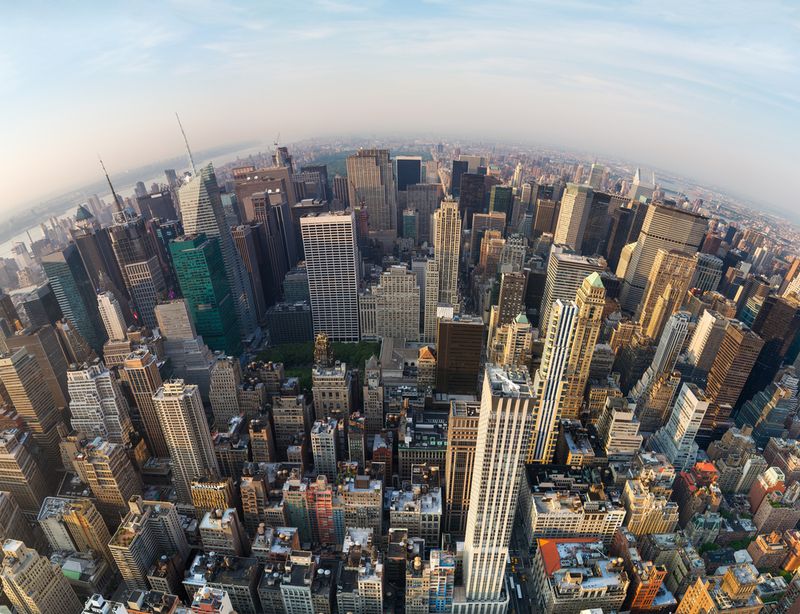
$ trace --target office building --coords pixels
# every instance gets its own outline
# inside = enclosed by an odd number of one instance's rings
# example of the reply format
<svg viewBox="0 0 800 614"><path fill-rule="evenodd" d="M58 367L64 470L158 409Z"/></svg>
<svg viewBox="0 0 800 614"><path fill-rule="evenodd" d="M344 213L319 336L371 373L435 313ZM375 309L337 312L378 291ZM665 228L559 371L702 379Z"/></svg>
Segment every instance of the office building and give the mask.
<svg viewBox="0 0 800 614"><path fill-rule="evenodd" d="M710 309L703 311L698 321L686 350L687 359L698 374L707 374L715 359L725 334L729 319Z"/></svg>
<svg viewBox="0 0 800 614"><path fill-rule="evenodd" d="M231 229L232 237L237 250L247 272L249 281L253 291L254 304L258 322L264 322L268 303L273 303L277 293L268 285L271 281L269 271L265 270L269 264L262 249L262 241L260 236L260 229L258 225L238 225ZM269 302L266 296L269 290Z"/></svg>
<svg viewBox="0 0 800 614"><path fill-rule="evenodd" d="M44 500L37 519L38 523L53 550L62 550L84 552L92 551L106 560L110 564L114 564L108 545L111 538L106 524L94 504L88 499L70 499L62 497L48 497Z"/></svg>
<svg viewBox="0 0 800 614"><path fill-rule="evenodd" d="M56 297L62 313L79 331L96 353L101 354L105 336L97 306L96 295L90 279L75 245L69 245L63 249L41 257L41 263Z"/></svg>
<svg viewBox="0 0 800 614"><path fill-rule="evenodd" d="M119 302L114 294L108 291L102 291L97 294L98 309L109 340L123 340L126 338L127 328Z"/></svg>
<svg viewBox="0 0 800 614"><path fill-rule="evenodd" d="M7 539L18 539L26 543L36 544L37 540L31 526L23 514L12 493L8 491L0 491L0 540L4 541Z"/></svg>
<svg viewBox="0 0 800 614"><path fill-rule="evenodd" d="M198 388L179 379L164 383L153 396L154 405L160 419L172 464L173 481L177 492L178 501L188 505L192 504L190 485L191 480L210 473L215 474L219 472L218 465Z"/></svg>
<svg viewBox="0 0 800 614"><path fill-rule="evenodd" d="M697 214L660 203L654 203L649 205L638 237L625 272L620 298L621 307L627 312L634 312L644 296L649 275L652 269L659 249L667 251L677 250L692 256L698 251L703 241L708 223L707 218Z"/></svg>
<svg viewBox="0 0 800 614"><path fill-rule="evenodd" d="M38 327L29 327L4 340L9 352L13 353L22 347L35 358L43 379L57 407L62 408L66 407L68 402L67 375L67 365L72 359L66 354L66 345L60 337L60 332L50 325L45 325ZM57 321L57 326L63 322Z"/></svg>
<svg viewBox="0 0 800 614"><path fill-rule="evenodd" d="M35 519L42 503L49 490L49 483L35 458L31 433L14 428L0 431L0 491L9 492L27 519Z"/></svg>
<svg viewBox="0 0 800 614"><path fill-rule="evenodd" d="M439 265L435 259L429 259L425 262L424 285L423 331L422 340L428 343L436 343L437 339L438 317L438 296L440 283L439 276Z"/></svg>
<svg viewBox="0 0 800 614"><path fill-rule="evenodd" d="M128 589L148 589L147 575L154 562L164 554L170 557L177 553L182 565L187 559L190 551L176 507L172 503L157 501L146 501L137 495L128 500L129 510L109 542L109 547L125 584Z"/></svg>
<svg viewBox="0 0 800 614"><path fill-rule="evenodd" d="M302 394L294 396L281 396L273 398L272 405L272 415L275 437L275 449L284 453L292 444L298 432L304 434L310 431L313 418L313 407Z"/></svg>
<svg viewBox="0 0 800 614"><path fill-rule="evenodd" d="M441 183L430 182L406 186L406 208L417 212L417 233L416 244L426 243L430 244L432 240L431 224L434 211L438 208L444 197L444 192Z"/></svg>
<svg viewBox="0 0 800 614"><path fill-rule="evenodd" d="M667 251L659 248L649 275L642 304L640 308L639 322L643 334L652 339L659 339L668 318L679 308L685 297L695 270L695 261L694 257L677 250Z"/></svg>
<svg viewBox="0 0 800 614"><path fill-rule="evenodd" d="M591 186L568 183L562 198L553 240L555 244L564 245L575 251L580 253L589 215L593 192Z"/></svg>
<svg viewBox="0 0 800 614"><path fill-rule="evenodd" d="M239 557L249 553L249 542L235 508L217 509L205 512L199 525L200 535L204 550L208 552L214 552L219 554Z"/></svg>
<svg viewBox="0 0 800 614"><path fill-rule="evenodd" d="M436 389L453 394L474 394L477 388L480 369L480 359L485 339L485 326L482 320L475 316L454 316L450 318L442 318L438 319L436 377Z"/></svg>
<svg viewBox="0 0 800 614"><path fill-rule="evenodd" d="M11 354L7 353L0 356L0 378L15 409L31 433L43 456L43 460L53 468L61 467L61 459L59 449L59 435L58 428L64 423L47 386L42 385L42 372L35 358L24 349L18 349Z"/></svg>
<svg viewBox="0 0 800 614"><path fill-rule="evenodd" d="M544 291L541 304L539 321L540 337L545 337L551 319L550 312L554 303L558 298L563 302L573 301L576 292L588 275L594 272L601 273L605 268L605 260L587 257L569 253L561 246L554 246L551 250L548 260Z"/></svg>
<svg viewBox="0 0 800 614"><path fill-rule="evenodd" d="M312 425L310 433L312 451L315 471L317 475L324 475L331 483L335 483L338 473L338 468L337 450L339 446L338 437L338 423L336 419L328 419L326 420L318 420Z"/></svg>
<svg viewBox="0 0 800 614"><path fill-rule="evenodd" d="M153 395L163 385L159 370L157 357L147 348L138 348L129 354L125 359L122 366L122 375L132 395L137 411L148 445L152 454L158 457L167 457L169 453L153 399Z"/></svg>
<svg viewBox="0 0 800 614"><path fill-rule="evenodd" d="M2 544L3 558L0 573L4 594L18 611L28 614L51 614L56 611L65 614L81 614L82 606L67 579L48 559L39 555L34 549L26 547L24 543L10 538Z"/></svg>
<svg viewBox="0 0 800 614"><path fill-rule="evenodd" d="M484 211L484 204L486 189L486 176L473 172L462 173L459 190L458 207L465 229L471 229L473 226L473 220L474 214Z"/></svg>
<svg viewBox="0 0 800 614"><path fill-rule="evenodd" d="M384 567L381 554L376 545L372 531L353 527L347 527L342 548L343 563L339 568L336 595L336 599L339 612L351 612L355 614L381 614L384 610L383 596L385 591L384 586Z"/></svg>
<svg viewBox="0 0 800 614"><path fill-rule="evenodd" d="M127 510L129 498L143 491L142 481L129 457L125 446L97 438L93 440L80 442L70 454L72 466L81 479L90 489L97 507L108 525L114 527Z"/></svg>
<svg viewBox="0 0 800 614"><path fill-rule="evenodd" d="M398 219L395 182L389 151L381 149L362 149L347 158L347 177L349 184L349 201L353 206L357 205L367 210L368 216L369 230L381 232L390 231L391 236L396 236Z"/></svg>
<svg viewBox="0 0 800 614"><path fill-rule="evenodd" d="M754 614L764 610L764 604L757 594L756 589L762 577L752 563L742 563L728 566L724 574L697 578L695 582L688 587L677 609L675 614L694 614L732 612L739 612L743 614Z"/></svg>
<svg viewBox="0 0 800 614"><path fill-rule="evenodd" d="M359 341L359 318L358 299L359 259L355 233L355 219L352 213L330 213L303 217L300 221L305 256L315 335L325 332L331 339L339 341Z"/></svg>
<svg viewBox="0 0 800 614"><path fill-rule="evenodd" d="M70 401L71 425L74 430L90 438L100 437L113 443L128 444L134 432L129 413L129 407L116 379L99 359L90 364L73 365L67 373Z"/></svg>
<svg viewBox="0 0 800 614"><path fill-rule="evenodd" d="M242 381L241 367L237 358L217 354L215 360L211 374L209 396L215 424L218 429L224 429L231 419L240 415L240 406L238 396L239 386Z"/></svg>
<svg viewBox="0 0 800 614"><path fill-rule="evenodd" d="M314 399L314 413L319 418L335 417L339 419L347 419L352 410L352 373L348 371L346 363L337 362L330 366L322 366L318 365L312 368L312 388Z"/></svg>
<svg viewBox="0 0 800 614"><path fill-rule="evenodd" d="M461 219L458 205L455 201L446 199L433 214L433 228L434 258L438 266L439 278L439 294L438 301L455 306L459 303L458 284L458 279L461 239Z"/></svg>
<svg viewBox="0 0 800 614"><path fill-rule="evenodd" d="M252 291L244 264L234 245L230 229L226 222L216 178L213 168L210 164L200 170L199 174L183 185L178 192L184 230L187 235L198 235L203 234L209 239L217 239L223 262L228 286L233 302L240 333L242 338L249 338L256 329L256 313Z"/></svg>
<svg viewBox="0 0 800 614"><path fill-rule="evenodd" d="M698 289L702 291L716 291L721 281L724 265L723 260L712 254L699 252L695 256L695 268L690 287Z"/></svg>
<svg viewBox="0 0 800 614"><path fill-rule="evenodd" d="M685 470L692 466L697 458L698 446L695 440L709 406L709 402L701 390L693 384L683 384L678 394L667 424L656 432L648 441L648 449L664 454L670 462L679 470Z"/></svg>
<svg viewBox="0 0 800 614"><path fill-rule="evenodd" d="M522 477L523 463L533 428L534 394L528 373L524 371L507 371L487 364L484 379L473 473L464 547L464 587L460 592L457 587L453 607L454 612L474 611L477 606L487 613L497 613L506 611L508 599L504 586L506 560ZM506 459L503 463L493 462L498 458Z"/></svg>

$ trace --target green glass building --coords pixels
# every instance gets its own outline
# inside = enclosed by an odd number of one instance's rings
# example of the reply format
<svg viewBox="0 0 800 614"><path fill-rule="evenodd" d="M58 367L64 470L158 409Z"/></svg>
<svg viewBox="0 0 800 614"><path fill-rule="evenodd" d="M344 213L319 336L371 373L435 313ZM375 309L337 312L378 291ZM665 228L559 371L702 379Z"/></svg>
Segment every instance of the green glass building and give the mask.
<svg viewBox="0 0 800 614"><path fill-rule="evenodd" d="M209 238L203 233L174 239L169 245L174 267L180 288L186 301L197 332L211 349L222 351L229 355L237 356L243 353L235 307L226 275L221 251L216 238Z"/></svg>
<svg viewBox="0 0 800 614"><path fill-rule="evenodd" d="M489 208L489 212L502 212L506 214L507 221L511 216L513 205L513 191L511 187L495 185L491 187L490 195Z"/></svg>

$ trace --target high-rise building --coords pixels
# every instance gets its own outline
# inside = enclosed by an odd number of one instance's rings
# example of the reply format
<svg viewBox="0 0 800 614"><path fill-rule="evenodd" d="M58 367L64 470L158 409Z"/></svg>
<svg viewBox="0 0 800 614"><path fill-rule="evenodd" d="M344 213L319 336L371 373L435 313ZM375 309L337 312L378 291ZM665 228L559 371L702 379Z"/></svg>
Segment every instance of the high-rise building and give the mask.
<svg viewBox="0 0 800 614"><path fill-rule="evenodd" d="M147 230L142 216L135 216L131 210L118 209L114 214L114 224L108 229L113 250L129 294L136 306L138 319L151 329L156 325L154 309L159 299L163 298L166 291L166 285L155 239Z"/></svg>
<svg viewBox="0 0 800 614"><path fill-rule="evenodd" d="M8 491L0 491L0 540L4 541L10 538L15 538L28 543L35 544L36 540L31 526L23 514L12 493Z"/></svg>
<svg viewBox="0 0 800 614"><path fill-rule="evenodd" d="M455 400L451 402L448 424L445 471L445 514L443 531L450 534L455 538L460 539L464 538L469 507L480 414L480 402Z"/></svg>
<svg viewBox="0 0 800 614"><path fill-rule="evenodd" d="M454 613L471 611L480 603L481 611L491 614L505 612L508 599L503 587L508 549L524 467L523 463L533 428L534 392L530 379L526 371L503 370L491 364L486 366L482 395L464 548L464 596L456 595L453 606Z"/></svg>
<svg viewBox="0 0 800 614"><path fill-rule="evenodd" d="M4 542L2 547L3 557L0 575L5 595L18 611L28 614L50 614L57 612L68 614L80 614L82 607L81 603L71 587L66 577L45 557L39 555L36 550L26 547L24 543L10 538Z"/></svg>
<svg viewBox="0 0 800 614"><path fill-rule="evenodd" d="M225 352L231 355L241 354L241 344L234 300L227 279L223 260L218 241L200 234L175 240L169 243L176 275L196 329L211 349Z"/></svg>
<svg viewBox="0 0 800 614"><path fill-rule="evenodd" d="M714 310L708 309L703 312L698 321L687 348L686 353L689 362L694 368L697 373L702 374L708 373L716 356L724 337L729 320Z"/></svg>
<svg viewBox="0 0 800 614"><path fill-rule="evenodd" d="M484 211L484 202L486 190L486 176L472 172L466 172L461 175L461 180L459 189L458 208L462 216L463 222L465 228L472 228L474 214Z"/></svg>
<svg viewBox="0 0 800 614"><path fill-rule="evenodd" d="M692 256L699 250L707 230L708 220L701 215L663 204L656 203L648 205L644 221L624 275L620 298L620 303L623 309L629 312L634 312L644 296L648 278L652 269L659 249L668 251L678 250Z"/></svg>
<svg viewBox="0 0 800 614"><path fill-rule="evenodd" d="M58 428L63 422L48 387L42 385L42 373L35 358L24 349L20 349L11 354L7 353L0 356L0 378L14 407L32 434L34 440L39 447L46 461L54 469L61 465Z"/></svg>
<svg viewBox="0 0 800 614"><path fill-rule="evenodd" d="M189 548L176 507L171 503L160 501L144 501L138 494L128 501L129 510L109 543L109 547L125 584L128 589L148 589L147 574L154 562L164 555L173 556L176 552L182 565L188 558Z"/></svg>
<svg viewBox="0 0 800 614"><path fill-rule="evenodd" d="M347 527L342 548L343 563L340 567L337 590L337 604L339 612L349 612L361 614L381 614L384 610L383 598L384 594L384 567L380 553L377 548L373 532L353 527Z"/></svg>
<svg viewBox="0 0 800 614"><path fill-rule="evenodd" d="M586 347L594 347L602 321L602 311L605 300L605 291L599 275L595 272L586 277L575 296L575 300L565 304L559 299L554 303L547 329L547 335L541 364L534 377L537 409L534 413L534 429L530 439L527 462L547 463L553 460L557 436L557 426L563 418L576 419L579 414L591 362L591 354L586 351Z"/></svg>
<svg viewBox="0 0 800 614"><path fill-rule="evenodd" d="M561 246L553 246L548 260L544 291L541 304L539 321L540 337L545 335L551 319L550 314L553 304L558 299L565 302L573 300L576 292L587 276L593 272L602 272L605 268L605 260L583 256L570 253Z"/></svg>
<svg viewBox="0 0 800 614"><path fill-rule="evenodd" d="M72 457L72 464L82 481L89 486L97 506L109 526L116 526L121 516L125 514L128 507L128 501L132 496L140 494L143 489L142 482L129 457L125 446L98 439L79 443Z"/></svg>
<svg viewBox="0 0 800 614"><path fill-rule="evenodd" d="M95 506L89 499L73 499L62 497L48 497L44 500L37 519L39 525L53 550L69 550L83 552L92 551L106 559L109 564L114 564L108 545L111 536L105 522Z"/></svg>
<svg viewBox="0 0 800 614"><path fill-rule="evenodd" d="M124 340L126 337L127 327L119 302L114 294L108 291L102 291L97 294L98 309L109 340Z"/></svg>
<svg viewBox="0 0 800 614"><path fill-rule="evenodd" d="M240 414L240 405L238 397L239 386L242 380L240 362L235 357L217 354L211 373L209 396L215 425L218 429L224 429L228 423L230 419Z"/></svg>
<svg viewBox="0 0 800 614"><path fill-rule="evenodd" d="M398 218L394 175L389 151L382 149L362 149L347 158L347 177L349 184L349 200L352 205L357 205L367 209L370 231L392 231L396 236Z"/></svg>
<svg viewBox="0 0 800 614"><path fill-rule="evenodd" d="M216 238L219 244L228 284L233 301L242 339L250 337L256 329L256 315L252 291L244 264L234 245L230 229L226 222L219 190L213 168L210 164L200 170L199 174L183 185L179 191L180 206L184 229L187 235L196 235L203 234L210 239Z"/></svg>
<svg viewBox="0 0 800 614"><path fill-rule="evenodd" d="M732 409L736 403L751 371L764 344L764 340L742 323L734 320L727 327L718 351L709 370L705 391L706 397L711 406L704 419L703 431L707 432L723 427L730 417Z"/></svg>
<svg viewBox="0 0 800 614"><path fill-rule="evenodd" d="M192 505L190 485L191 480L210 473L217 474L219 470L199 391L197 385L188 385L181 379L167 382L157 390L153 397L154 405L159 416L172 462L173 478L179 502Z"/></svg>
<svg viewBox="0 0 800 614"><path fill-rule="evenodd" d="M449 193L455 198L459 198L460 195L461 179L463 175L468 172L469 163L465 160L454 160L452 162L452 166Z"/></svg>
<svg viewBox="0 0 800 614"><path fill-rule="evenodd" d="M404 266L394 265L381 274L379 284L371 289L376 301L376 333L379 338L391 338L401 341L415 341L419 340L420 289L417 283L417 276Z"/></svg>
<svg viewBox="0 0 800 614"><path fill-rule="evenodd" d="M312 425L310 434L312 451L315 471L317 475L325 475L331 483L334 483L338 474L337 468L338 428L338 421L332 418L324 420L318 420Z"/></svg>
<svg viewBox="0 0 800 614"><path fill-rule="evenodd" d="M300 219L315 335L324 331L334 341L359 341L359 318L358 299L359 259L355 233L355 220L352 213L332 213L306 216Z"/></svg>
<svg viewBox="0 0 800 614"><path fill-rule="evenodd" d="M502 273L501 279L499 297L497 307L497 316L495 325L499 326L513 322L518 315L525 310L525 304L524 299L525 295L526 277L524 273L516 272Z"/></svg>
<svg viewBox="0 0 800 614"><path fill-rule="evenodd" d="M565 245L576 252L580 252L589 214L593 193L592 188L587 185L580 185L569 182L562 197L558 220L553 239L555 244Z"/></svg>
<svg viewBox="0 0 800 614"><path fill-rule="evenodd" d="M437 339L437 335L438 319L437 315L438 305L438 296L440 283L439 276L439 263L434 259L428 259L425 263L425 271L424 284L425 288L424 297L423 322L423 334L422 341L429 343L435 343Z"/></svg>
<svg viewBox="0 0 800 614"><path fill-rule="evenodd" d="M262 243L258 225L238 225L231 230L234 243L247 271L249 281L253 290L254 304L258 321L263 322L266 316L268 302L265 290L269 290L269 305L277 298L277 288L265 288L265 285L271 282L266 255L262 249Z"/></svg>
<svg viewBox="0 0 800 614"><path fill-rule="evenodd" d="M90 438L100 437L113 443L126 444L130 443L133 432L128 403L124 397L115 376L106 368L102 361L96 360L93 364L74 365L67 374L70 399L71 426L76 431Z"/></svg>
<svg viewBox="0 0 800 614"><path fill-rule="evenodd" d="M150 451L157 457L167 457L169 453L153 400L153 395L162 385L162 381L158 366L158 358L145 347L134 350L124 361L122 367L122 375L132 394Z"/></svg>
<svg viewBox="0 0 800 614"><path fill-rule="evenodd" d="M433 215L433 228L434 258L437 262L439 273L439 301L454 305L458 305L458 279L461 238L461 220L457 203L451 199L445 199Z"/></svg>
<svg viewBox="0 0 800 614"><path fill-rule="evenodd" d="M47 386L57 407L66 407L68 400L67 379L66 375L67 366L71 359L67 354L63 340L59 338L58 331L48 324L37 327L29 327L6 339L5 343L10 354L22 348L35 358L43 379Z"/></svg>
<svg viewBox="0 0 800 614"><path fill-rule="evenodd" d="M46 255L41 258L42 265L64 316L77 327L81 334L96 353L101 354L105 336L97 306L96 295L90 279L75 245L69 245L65 248Z"/></svg>
<svg viewBox="0 0 800 614"><path fill-rule="evenodd" d="M438 208L444 197L444 192L441 184L430 181L427 183L422 183L414 185L409 185L406 190L406 207L417 212L417 224L418 228L417 239L418 244L426 243L430 244L432 240L431 225L433 212Z"/></svg>
<svg viewBox="0 0 800 614"><path fill-rule="evenodd" d="M6 430L0 431L0 489L11 494L25 516L30 519L35 520L42 502L48 492L48 483L40 467L35 458L30 433L13 428Z"/></svg>
<svg viewBox="0 0 800 614"><path fill-rule="evenodd" d="M481 318L474 316L454 316L450 318L442 318L438 319L436 378L436 390L453 394L474 394L477 388L480 369L480 359L485 339L485 326Z"/></svg>
<svg viewBox="0 0 800 614"><path fill-rule="evenodd" d="M659 248L648 278L644 298L640 308L639 322L643 334L652 339L658 339L668 318L679 308L685 297L695 270L695 261L694 257L677 250L667 251Z"/></svg>
<svg viewBox="0 0 800 614"><path fill-rule="evenodd" d="M696 253L695 258L696 264L690 287L699 289L702 291L716 291L721 280L724 265L723 260L714 255L705 253Z"/></svg>
<svg viewBox="0 0 800 614"><path fill-rule="evenodd" d="M709 406L709 402L701 390L693 384L683 384L678 394L667 424L656 432L648 441L648 449L657 452L663 453L672 464L679 470L685 470L695 464L698 451L698 446L695 440Z"/></svg>

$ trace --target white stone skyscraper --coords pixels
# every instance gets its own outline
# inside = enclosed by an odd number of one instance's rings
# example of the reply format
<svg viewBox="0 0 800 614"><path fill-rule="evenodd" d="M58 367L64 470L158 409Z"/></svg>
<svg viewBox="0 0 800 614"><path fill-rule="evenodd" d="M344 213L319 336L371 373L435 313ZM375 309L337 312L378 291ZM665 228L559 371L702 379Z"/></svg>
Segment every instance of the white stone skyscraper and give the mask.
<svg viewBox="0 0 800 614"><path fill-rule="evenodd" d="M172 462L173 478L179 503L192 505L190 484L192 480L211 474L219 474L218 463L197 385L187 385L180 379L167 382L153 395L153 401L160 419L166 442Z"/></svg>
<svg viewBox="0 0 800 614"><path fill-rule="evenodd" d="M74 367L67 372L67 382L70 400L71 425L73 429L90 438L100 437L113 443L128 444L133 432L129 406L116 379L99 359L93 363Z"/></svg>
<svg viewBox="0 0 800 614"><path fill-rule="evenodd" d="M553 239L554 244L565 245L576 251L580 251L589 215L593 192L591 186L569 183L562 197L558 220Z"/></svg>
<svg viewBox="0 0 800 614"><path fill-rule="evenodd" d="M246 268L234 244L230 228L227 223L213 167L210 163L200 171L179 189L180 208L185 234L190 235L204 233L208 238L217 238L223 259L226 275L236 311L240 332L243 338L250 337L257 329L257 318L253 293Z"/></svg>
<svg viewBox="0 0 800 614"><path fill-rule="evenodd" d="M127 328L120 304L115 295L109 291L102 291L97 294L97 299L98 307L103 324L110 340L125 340Z"/></svg>
<svg viewBox="0 0 800 614"><path fill-rule="evenodd" d="M315 334L326 333L330 339L338 341L359 341L359 323L358 289L359 281L359 258L355 230L355 220L352 211L306 215L300 219L300 225L306 264L314 330Z"/></svg>
<svg viewBox="0 0 800 614"><path fill-rule="evenodd" d="M647 448L652 451L663 453L675 467L676 471L686 470L693 465L697 458L698 448L695 439L709 405L702 390L693 384L683 384L678 394L667 424L657 431L647 442Z"/></svg>
<svg viewBox="0 0 800 614"><path fill-rule="evenodd" d="M438 265L439 273L439 302L444 302L454 306L458 304L458 277L461 241L461 219L457 202L448 197L433 214L433 229L434 257Z"/></svg>
<svg viewBox="0 0 800 614"><path fill-rule="evenodd" d="M504 589L505 567L520 487L523 477L525 455L529 445L535 401L534 391L527 370L508 370L489 364L485 370L472 481L464 547L464 587L457 589L452 610L459 613L478 612L485 614L498 614L507 610L508 596Z"/></svg>

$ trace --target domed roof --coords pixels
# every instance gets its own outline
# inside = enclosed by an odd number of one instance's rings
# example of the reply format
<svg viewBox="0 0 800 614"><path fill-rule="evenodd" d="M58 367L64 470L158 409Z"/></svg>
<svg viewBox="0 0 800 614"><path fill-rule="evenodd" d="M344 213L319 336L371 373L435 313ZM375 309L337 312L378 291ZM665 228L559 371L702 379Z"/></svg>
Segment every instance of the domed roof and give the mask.
<svg viewBox="0 0 800 614"><path fill-rule="evenodd" d="M85 221L90 220L94 218L93 214L91 213L85 205L79 205L76 214L76 221Z"/></svg>

